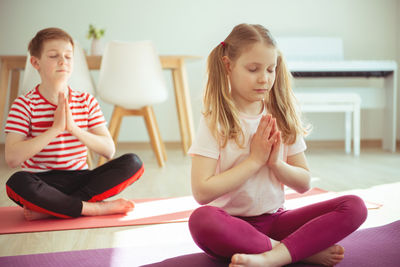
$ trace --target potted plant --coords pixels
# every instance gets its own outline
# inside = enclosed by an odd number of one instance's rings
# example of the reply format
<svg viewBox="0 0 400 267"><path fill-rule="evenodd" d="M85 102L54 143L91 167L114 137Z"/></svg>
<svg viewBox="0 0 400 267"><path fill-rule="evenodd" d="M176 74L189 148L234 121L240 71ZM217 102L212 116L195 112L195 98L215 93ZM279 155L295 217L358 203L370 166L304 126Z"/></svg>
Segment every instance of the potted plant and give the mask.
<svg viewBox="0 0 400 267"><path fill-rule="evenodd" d="M105 29L100 29L95 27L94 25L90 24L89 26L89 30L87 34L87 38L90 39L92 39L91 50L91 55L101 55L103 51L103 43L101 39L104 35L105 33Z"/></svg>

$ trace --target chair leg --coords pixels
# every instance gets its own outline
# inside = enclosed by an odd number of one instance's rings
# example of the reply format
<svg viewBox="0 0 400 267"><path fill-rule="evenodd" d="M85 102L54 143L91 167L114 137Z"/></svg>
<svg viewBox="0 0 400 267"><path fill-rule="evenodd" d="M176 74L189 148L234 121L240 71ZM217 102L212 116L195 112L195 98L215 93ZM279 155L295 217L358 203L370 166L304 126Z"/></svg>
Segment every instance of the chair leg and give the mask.
<svg viewBox="0 0 400 267"><path fill-rule="evenodd" d="M359 156L360 154L360 104L356 104L353 113L353 125L354 143L354 154L355 156Z"/></svg>
<svg viewBox="0 0 400 267"><path fill-rule="evenodd" d="M92 169L94 167L93 164L93 157L91 152L88 148L87 151L87 162L89 169Z"/></svg>
<svg viewBox="0 0 400 267"><path fill-rule="evenodd" d="M146 106L142 109L143 113L145 122L149 135L152 147L157 159L159 165L161 168L164 164L164 158L166 158L166 155L164 145L161 139L157 124L152 107L150 106Z"/></svg>
<svg viewBox="0 0 400 267"><path fill-rule="evenodd" d="M346 111L345 114L345 150L346 154L350 154L351 150L351 126L352 122L351 113L350 111Z"/></svg>
<svg viewBox="0 0 400 267"><path fill-rule="evenodd" d="M121 107L115 105L110 123L109 130L112 138L116 146L118 138L120 130L120 128L125 109Z"/></svg>
<svg viewBox="0 0 400 267"><path fill-rule="evenodd" d="M152 119L155 123L154 122L154 127L158 135L158 140L160 140L162 152L164 161L167 161L167 157L166 150L164 142L162 142L161 134L160 133L156 119L154 111L152 107L150 108L150 112Z"/></svg>
<svg viewBox="0 0 400 267"><path fill-rule="evenodd" d="M110 134L113 140L115 145L116 145L120 128L121 123L123 114L123 108L116 106L115 106L113 111L109 126L109 128ZM98 165L96 166L100 166L103 164L107 161L105 157L100 156L98 161Z"/></svg>

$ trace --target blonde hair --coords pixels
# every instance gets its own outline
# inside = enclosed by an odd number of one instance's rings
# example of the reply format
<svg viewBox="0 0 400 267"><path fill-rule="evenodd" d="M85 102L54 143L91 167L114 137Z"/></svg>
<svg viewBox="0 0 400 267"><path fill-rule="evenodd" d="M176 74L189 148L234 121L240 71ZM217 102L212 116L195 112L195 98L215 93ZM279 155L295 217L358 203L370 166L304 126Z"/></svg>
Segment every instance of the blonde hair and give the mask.
<svg viewBox="0 0 400 267"><path fill-rule="evenodd" d="M244 136L239 117L239 113L231 97L228 77L226 68L222 58L226 55L233 63L248 46L258 42L277 48L276 43L269 31L261 25L245 24L241 24L234 27L232 31L224 41L212 50L208 58L207 66L208 78L203 100L204 106L203 114L206 119L208 126L216 139L220 142L220 147L225 147L229 139L233 139L239 147L243 147L244 141ZM276 118L278 127L282 134L283 142L289 144L294 144L298 135L304 135L308 132L302 125L296 102L291 85L292 76L286 65L285 61L280 51L277 49L278 54L276 70L276 77L272 88L266 96L265 100L268 111Z"/></svg>

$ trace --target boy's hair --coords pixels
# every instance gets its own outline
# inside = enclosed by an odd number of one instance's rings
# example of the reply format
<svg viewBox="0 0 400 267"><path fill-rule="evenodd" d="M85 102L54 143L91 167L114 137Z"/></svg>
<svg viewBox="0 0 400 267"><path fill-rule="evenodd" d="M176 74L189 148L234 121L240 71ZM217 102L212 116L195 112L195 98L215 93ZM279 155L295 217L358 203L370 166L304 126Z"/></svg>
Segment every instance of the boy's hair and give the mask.
<svg viewBox="0 0 400 267"><path fill-rule="evenodd" d="M74 47L74 43L72 38L68 33L63 30L59 28L47 28L40 30L35 36L29 43L28 46L28 50L31 56L34 56L40 59L43 48L44 42L51 40L63 40L71 43L72 47Z"/></svg>
<svg viewBox="0 0 400 267"><path fill-rule="evenodd" d="M243 147L244 141L244 134L240 123L238 111L231 97L230 91L230 87L225 65L222 59L226 55L231 61L235 61L248 46L258 42L277 48L276 43L269 31L261 25L243 24L239 24L233 28L232 32L228 36L223 42L213 49L208 58L208 79L204 96L204 109L203 113L207 120L208 125L214 135L220 143L221 147L225 147L229 139L234 139L239 147ZM269 93L265 98L268 111L277 119L277 124L279 129L282 133L283 143L292 144L296 141L296 135L303 135L307 133L306 129L302 125L296 102L291 86L292 76L286 65L285 61L280 51L277 50L278 54L275 81Z"/></svg>

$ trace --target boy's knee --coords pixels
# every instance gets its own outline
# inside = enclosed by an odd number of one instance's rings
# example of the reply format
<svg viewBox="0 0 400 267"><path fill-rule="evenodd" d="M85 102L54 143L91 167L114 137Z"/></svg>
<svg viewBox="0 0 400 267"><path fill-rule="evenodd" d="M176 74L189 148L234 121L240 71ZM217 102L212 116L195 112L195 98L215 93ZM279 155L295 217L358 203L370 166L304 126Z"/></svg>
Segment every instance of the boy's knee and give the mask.
<svg viewBox="0 0 400 267"><path fill-rule="evenodd" d="M11 177L10 177L6 183L6 192L9 198L16 202L17 204L22 205L22 201L21 196L24 196L29 190L29 185L28 187L29 180L26 175L26 172L22 171L14 173Z"/></svg>
<svg viewBox="0 0 400 267"><path fill-rule="evenodd" d="M141 160L136 154L132 153L128 153L123 155L120 157L120 161L121 159L127 167L128 166L134 169L135 170L137 170L141 168L143 164Z"/></svg>
<svg viewBox="0 0 400 267"><path fill-rule="evenodd" d="M20 171L15 173L7 180L6 185L6 186L10 187L14 190L15 190L24 185L26 185L27 178L25 174L27 173L23 171Z"/></svg>

